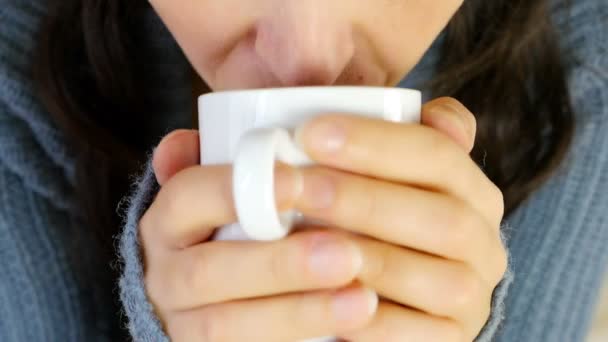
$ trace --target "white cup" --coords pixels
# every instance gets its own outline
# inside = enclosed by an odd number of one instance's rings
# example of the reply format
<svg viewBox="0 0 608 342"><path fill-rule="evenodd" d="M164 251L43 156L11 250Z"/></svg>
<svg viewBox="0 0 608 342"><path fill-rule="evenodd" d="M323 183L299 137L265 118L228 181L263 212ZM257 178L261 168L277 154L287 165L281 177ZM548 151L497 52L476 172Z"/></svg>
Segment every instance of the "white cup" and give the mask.
<svg viewBox="0 0 608 342"><path fill-rule="evenodd" d="M215 235L216 240L276 240L286 236L300 215L296 211L278 212L275 204L274 177L275 164L277 160L296 166L307 166L313 163L294 141L293 133L296 128L317 115L331 113L347 113L382 119L395 122L416 123L420 121L421 103L421 93L416 90L397 88L367 87L301 87L229 91L205 94L198 98L201 160L202 165L233 164L233 194L238 222L220 228ZM335 341L334 337L321 337L307 342Z"/></svg>
<svg viewBox="0 0 608 342"><path fill-rule="evenodd" d="M219 230L215 238L226 240L274 240L286 237L299 215L296 211L278 212L275 204L274 179L274 169L276 160L296 166L307 166L313 163L294 141L293 130L317 115L331 113L349 113L396 122L413 123L420 121L421 93L417 90L398 88L333 86L329 87L307 87L260 89L216 92L200 96L198 101L201 151L201 161L202 165L233 164L233 195L238 221Z"/></svg>

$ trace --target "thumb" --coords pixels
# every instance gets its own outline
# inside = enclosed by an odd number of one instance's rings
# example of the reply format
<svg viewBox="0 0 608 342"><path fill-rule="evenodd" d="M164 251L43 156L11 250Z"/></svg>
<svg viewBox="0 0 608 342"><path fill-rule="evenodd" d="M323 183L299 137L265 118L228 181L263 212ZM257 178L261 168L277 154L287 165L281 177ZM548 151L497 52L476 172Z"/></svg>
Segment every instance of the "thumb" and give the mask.
<svg viewBox="0 0 608 342"><path fill-rule="evenodd" d="M441 97L427 103L422 107L422 124L436 129L446 134L455 142L468 152L470 153L474 146L476 133L476 120L474 116L464 105L454 98L446 97Z"/></svg>
<svg viewBox="0 0 608 342"><path fill-rule="evenodd" d="M152 164L158 182L161 186L169 179L179 172L185 169L200 164L199 149L199 133L195 130L182 130L175 130L163 138L160 143L154 151Z"/></svg>

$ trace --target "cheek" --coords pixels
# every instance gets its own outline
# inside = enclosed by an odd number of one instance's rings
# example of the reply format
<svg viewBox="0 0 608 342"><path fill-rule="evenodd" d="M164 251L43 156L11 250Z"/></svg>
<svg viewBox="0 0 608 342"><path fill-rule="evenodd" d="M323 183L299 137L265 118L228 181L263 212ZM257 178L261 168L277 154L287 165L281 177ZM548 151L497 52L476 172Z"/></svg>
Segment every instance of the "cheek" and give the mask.
<svg viewBox="0 0 608 342"><path fill-rule="evenodd" d="M247 32L254 24L254 16L261 6L255 6L256 1L228 0L151 0L152 4L156 11L172 34L194 68L205 80L213 80L215 76L215 70Z"/></svg>
<svg viewBox="0 0 608 342"><path fill-rule="evenodd" d="M364 30L368 33L383 64L392 71L393 83L397 83L420 59L456 12L462 3L462 0L443 0L439 1L419 0L395 0L373 15L368 15L364 21ZM384 24L378 26L379 22Z"/></svg>

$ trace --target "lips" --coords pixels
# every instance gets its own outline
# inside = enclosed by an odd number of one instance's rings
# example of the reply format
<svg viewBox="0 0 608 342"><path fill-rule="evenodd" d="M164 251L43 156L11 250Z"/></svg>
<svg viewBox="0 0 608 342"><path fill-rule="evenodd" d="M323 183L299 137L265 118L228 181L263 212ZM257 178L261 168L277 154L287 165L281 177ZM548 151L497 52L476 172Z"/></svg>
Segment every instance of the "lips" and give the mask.
<svg viewBox="0 0 608 342"><path fill-rule="evenodd" d="M210 81L211 87L215 90L226 90L259 88L282 87L287 86L276 77L260 59L252 48L239 44L226 58L224 62L217 68L214 79ZM385 86L388 79L387 74L377 65L357 55L355 55L348 65L342 72L336 81L331 85L346 85ZM314 82L299 85L329 85L327 84L313 84Z"/></svg>
<svg viewBox="0 0 608 342"><path fill-rule="evenodd" d="M286 84L277 78L266 63L258 54L255 47L255 38L253 35L245 39L241 40L226 56L223 61L219 63L212 78L207 80L213 90L225 90L294 86L319 85L344 85L387 86L388 76L374 58L365 53L361 46L356 46L354 55L335 81L330 84L321 82L312 77L307 80L305 77L301 78L302 82L298 84Z"/></svg>

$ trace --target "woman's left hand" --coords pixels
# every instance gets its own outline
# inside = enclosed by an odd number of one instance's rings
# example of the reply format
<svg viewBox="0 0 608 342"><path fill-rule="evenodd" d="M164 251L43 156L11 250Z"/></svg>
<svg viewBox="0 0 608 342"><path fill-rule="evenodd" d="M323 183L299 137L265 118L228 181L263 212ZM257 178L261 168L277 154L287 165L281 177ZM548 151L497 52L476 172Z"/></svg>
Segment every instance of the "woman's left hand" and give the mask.
<svg viewBox="0 0 608 342"><path fill-rule="evenodd" d="M381 299L375 318L365 328L341 337L354 341L471 341L478 335L490 315L492 292L502 278L507 267L506 251L501 241L499 229L504 210L502 193L485 175L469 155L474 144L476 127L474 116L459 102L450 98L441 98L425 104L421 124L400 124L349 115L326 115L313 120L301 130L299 138L307 152L320 165L302 169L303 191L294 206L305 215L343 229L357 244L362 254L362 266L357 280L378 293Z"/></svg>

